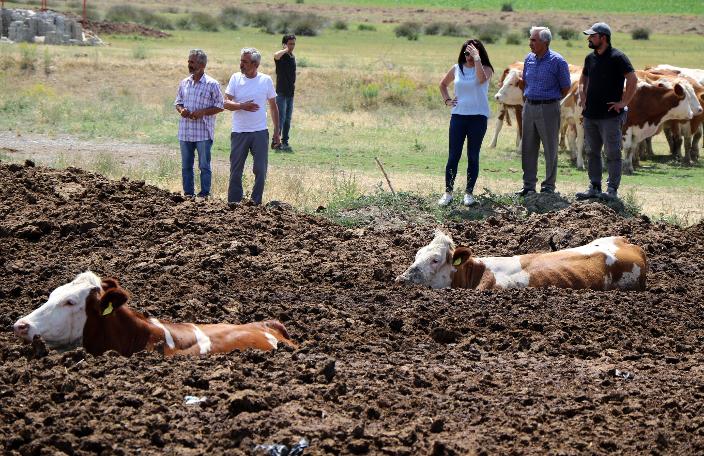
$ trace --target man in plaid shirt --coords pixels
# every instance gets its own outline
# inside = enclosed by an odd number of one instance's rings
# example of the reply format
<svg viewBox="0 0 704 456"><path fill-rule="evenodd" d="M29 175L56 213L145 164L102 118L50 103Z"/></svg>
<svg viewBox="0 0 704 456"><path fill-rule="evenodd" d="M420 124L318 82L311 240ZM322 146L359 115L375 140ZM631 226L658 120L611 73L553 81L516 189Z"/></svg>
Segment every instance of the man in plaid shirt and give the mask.
<svg viewBox="0 0 704 456"><path fill-rule="evenodd" d="M181 117L179 122L178 137L180 144L182 163L182 181L184 194L188 197L194 197L194 175L193 166L195 153L197 149L201 186L198 197L206 198L210 195L212 174L211 169L211 149L214 137L215 121L215 115L223 110L224 100L218 81L204 73L207 62L207 55L200 48L189 51L188 66L190 76L180 82L176 99L174 104Z"/></svg>

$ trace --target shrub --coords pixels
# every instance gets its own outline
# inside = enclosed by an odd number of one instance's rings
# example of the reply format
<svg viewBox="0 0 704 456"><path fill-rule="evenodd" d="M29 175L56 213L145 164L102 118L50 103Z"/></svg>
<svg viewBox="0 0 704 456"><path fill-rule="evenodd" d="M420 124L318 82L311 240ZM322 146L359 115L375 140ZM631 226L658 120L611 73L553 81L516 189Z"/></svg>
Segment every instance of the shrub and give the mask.
<svg viewBox="0 0 704 456"><path fill-rule="evenodd" d="M465 31L463 27L457 24L453 23L445 23L441 33L444 36L459 37L465 35Z"/></svg>
<svg viewBox="0 0 704 456"><path fill-rule="evenodd" d="M334 20L333 27L336 30L346 30L348 29L348 25L346 21L339 19L335 21Z"/></svg>
<svg viewBox="0 0 704 456"><path fill-rule="evenodd" d="M380 89L379 85L375 83L369 83L361 85L362 103L362 107L368 108L376 105Z"/></svg>
<svg viewBox="0 0 704 456"><path fill-rule="evenodd" d="M384 88L385 93L384 100L389 103L398 106L407 106L411 104L410 96L415 93L416 85L413 81L400 75L399 77L389 78L385 81Z"/></svg>
<svg viewBox="0 0 704 456"><path fill-rule="evenodd" d="M276 18L272 13L265 11L260 11L249 15L249 25L254 27L267 28L272 27L274 23Z"/></svg>
<svg viewBox="0 0 704 456"><path fill-rule="evenodd" d="M501 37L507 30L508 28L505 24L494 22L488 22L490 23L479 24L473 27L475 30L478 37L482 42L491 44L497 42Z"/></svg>
<svg viewBox="0 0 704 456"><path fill-rule="evenodd" d="M106 14L105 19L106 21L115 22L130 22L137 23L156 28L169 30L174 28L170 20L145 9L136 7L129 5L117 5L111 7Z"/></svg>
<svg viewBox="0 0 704 456"><path fill-rule="evenodd" d="M512 12L514 11L512 2L511 3L506 2L502 4L501 9L502 12Z"/></svg>
<svg viewBox="0 0 704 456"><path fill-rule="evenodd" d="M440 33L442 27L441 23L435 22L434 22L425 26L424 31L425 34L430 36L437 35Z"/></svg>
<svg viewBox="0 0 704 456"><path fill-rule="evenodd" d="M177 21L177 27L186 30L198 30L210 32L218 31L219 28L217 20L212 16L206 13L198 12L193 12Z"/></svg>
<svg viewBox="0 0 704 456"><path fill-rule="evenodd" d="M314 14L310 14L304 15L295 13L291 14L281 15L278 19L274 20L272 25L264 30L266 31L273 30L274 33L293 33L302 36L317 36L326 23L323 18Z"/></svg>
<svg viewBox="0 0 704 456"><path fill-rule="evenodd" d="M131 53L132 57L133 58L137 60L145 60L147 57L147 51L144 45L140 43L140 44L133 48Z"/></svg>
<svg viewBox="0 0 704 456"><path fill-rule="evenodd" d="M33 73L36 69L37 51L36 46L25 43L20 43L19 49L20 55L20 61L19 65L20 69L29 73Z"/></svg>
<svg viewBox="0 0 704 456"><path fill-rule="evenodd" d="M361 31L376 31L376 27L374 25L366 24L359 24L358 26L358 30Z"/></svg>
<svg viewBox="0 0 704 456"><path fill-rule="evenodd" d="M242 25L247 22L247 13L242 9L235 7L230 6L222 9L219 16L219 20L223 27L230 30L236 30Z"/></svg>
<svg viewBox="0 0 704 456"><path fill-rule="evenodd" d="M640 27L632 30L631 35L633 40L649 40L650 30L646 28Z"/></svg>
<svg viewBox="0 0 704 456"><path fill-rule="evenodd" d="M506 44L509 45L519 45L523 42L523 38L520 33L518 33L514 32L510 33L506 36Z"/></svg>
<svg viewBox="0 0 704 456"><path fill-rule="evenodd" d="M577 39L579 35L578 31L574 29L564 27L559 29L560 30L556 33L564 40L568 40Z"/></svg>
<svg viewBox="0 0 704 456"><path fill-rule="evenodd" d="M419 35L421 31L421 27L419 23L413 22L405 22L395 27L394 32L397 37L405 37L409 40L418 40Z"/></svg>

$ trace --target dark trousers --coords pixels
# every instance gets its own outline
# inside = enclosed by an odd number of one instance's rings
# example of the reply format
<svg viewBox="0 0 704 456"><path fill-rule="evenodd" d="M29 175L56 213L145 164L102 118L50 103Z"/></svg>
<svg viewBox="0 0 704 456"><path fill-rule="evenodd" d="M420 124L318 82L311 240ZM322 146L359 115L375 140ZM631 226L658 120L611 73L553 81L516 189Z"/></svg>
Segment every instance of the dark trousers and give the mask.
<svg viewBox="0 0 704 456"><path fill-rule="evenodd" d="M622 169L622 158L621 154L622 142L622 127L626 120L627 111L622 111L618 116L604 119L594 119L584 118L585 147L588 157L588 174L592 185L600 188L602 177L602 163L601 150L603 146L606 155L608 174L607 187L617 191L620 185Z"/></svg>
<svg viewBox="0 0 704 456"><path fill-rule="evenodd" d="M262 131L251 132L231 133L230 176L228 190L228 203L233 203L240 202L243 196L242 180L244 167L247 156L251 153L253 157L253 172L255 176L255 180L251 196L252 201L256 204L261 204L266 179L268 164L268 143L269 137L268 130L260 130Z"/></svg>
<svg viewBox="0 0 704 456"><path fill-rule="evenodd" d="M479 155L483 139L487 129L487 117L480 115L464 115L452 114L449 129L449 154L445 172L446 192L452 192L454 187L454 183L463 149L465 138L467 139L467 152L468 160L466 193L473 193L474 188L479 172Z"/></svg>

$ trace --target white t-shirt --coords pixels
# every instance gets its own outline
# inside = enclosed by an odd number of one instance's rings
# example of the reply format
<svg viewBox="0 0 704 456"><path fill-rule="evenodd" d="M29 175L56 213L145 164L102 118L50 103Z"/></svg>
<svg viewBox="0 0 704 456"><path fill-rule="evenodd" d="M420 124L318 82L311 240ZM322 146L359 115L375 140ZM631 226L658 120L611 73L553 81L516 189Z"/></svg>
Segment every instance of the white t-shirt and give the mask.
<svg viewBox="0 0 704 456"><path fill-rule="evenodd" d="M454 65L455 72L454 87L455 95L458 100L457 105L452 109L451 114L470 115L482 115L489 118L491 114L488 102L488 92L489 82L488 78L484 83L479 84L475 67L463 67L463 72L461 72L458 65Z"/></svg>
<svg viewBox="0 0 704 456"><path fill-rule="evenodd" d="M271 77L265 74L259 73L253 78L248 78L240 72L232 75L225 91L225 93L233 97L235 102L240 103L246 102L252 100L260 107L257 111L251 112L243 110L237 110L232 112L232 132L242 133L243 132L253 132L267 129L267 108L268 100L276 97L276 94Z"/></svg>

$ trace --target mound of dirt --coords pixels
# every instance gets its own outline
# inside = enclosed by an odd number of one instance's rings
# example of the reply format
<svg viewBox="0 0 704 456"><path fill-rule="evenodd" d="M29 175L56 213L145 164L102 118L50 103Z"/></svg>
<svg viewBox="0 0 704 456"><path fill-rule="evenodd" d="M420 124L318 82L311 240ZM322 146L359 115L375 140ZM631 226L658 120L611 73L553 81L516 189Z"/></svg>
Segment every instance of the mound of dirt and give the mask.
<svg viewBox="0 0 704 456"><path fill-rule="evenodd" d="M396 285L392 279L409 265L417 249L430 240L434 225L419 225L351 230L279 205L229 207L215 200L200 204L133 180L112 181L78 169L54 170L30 165L0 165L0 362L0 442L5 454L250 454L256 444L310 442L309 454L602 454L694 454L704 452L703 261L704 223L684 230L641 217L625 219L600 203L578 203L559 211L519 218L508 213L483 220L452 223L445 227L459 243L471 245L477 255L508 255L576 246L600 236L622 235L645 248L651 269L646 292L533 289L502 291L434 290ZM10 332L12 323L44 302L51 291L86 269L117 278L133 295L132 306L153 316L177 321L240 322L280 318L301 347L268 353L248 352L197 358L164 358L152 352L124 358L111 353L95 357L78 348L64 352L48 351L40 343L21 345Z"/></svg>

